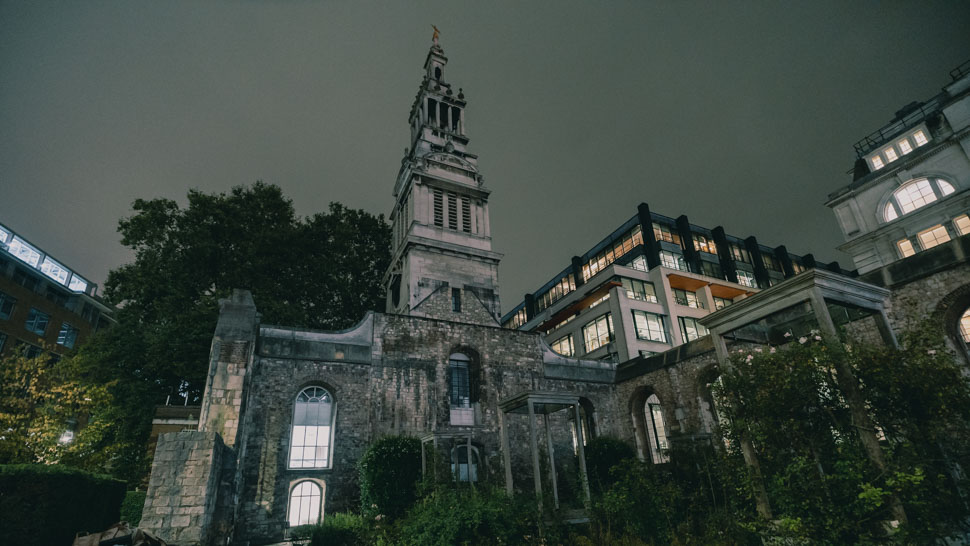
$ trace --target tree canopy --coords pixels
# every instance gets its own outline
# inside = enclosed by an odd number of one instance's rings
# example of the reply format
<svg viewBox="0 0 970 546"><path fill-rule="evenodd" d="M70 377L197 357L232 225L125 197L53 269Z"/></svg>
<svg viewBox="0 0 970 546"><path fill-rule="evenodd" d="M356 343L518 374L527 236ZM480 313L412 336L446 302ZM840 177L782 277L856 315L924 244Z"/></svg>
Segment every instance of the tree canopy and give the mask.
<svg viewBox="0 0 970 546"><path fill-rule="evenodd" d="M130 477L138 474L138 448L144 446L154 404L168 396L188 398L189 403L199 403L204 387L210 346L218 313L218 299L227 297L235 287L251 290L264 323L324 329L342 329L359 321L368 310L380 309L383 301L382 276L389 262L390 231L383 217L331 203L328 211L303 218L296 215L291 201L274 185L259 182L233 188L229 193L209 194L194 190L188 193L186 207L170 199L135 200L132 215L118 222L123 244L133 251L135 260L110 272L105 287L105 299L119 307L116 326L95 336L78 354L78 364L86 379L98 382L117 381L112 393L122 409L120 428L125 436L117 441L132 442L130 468L120 474Z"/></svg>

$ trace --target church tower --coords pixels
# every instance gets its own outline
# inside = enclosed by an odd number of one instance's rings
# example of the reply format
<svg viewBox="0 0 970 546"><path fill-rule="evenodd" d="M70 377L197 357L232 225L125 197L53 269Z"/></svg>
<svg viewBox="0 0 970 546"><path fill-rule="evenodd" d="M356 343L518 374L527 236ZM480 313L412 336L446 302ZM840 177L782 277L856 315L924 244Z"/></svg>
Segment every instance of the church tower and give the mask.
<svg viewBox="0 0 970 546"><path fill-rule="evenodd" d="M411 146L406 151L393 191L395 203L390 216L393 234L391 264L385 276L387 292L386 312L482 324L497 325L500 310L497 272L501 254L492 251L488 207L489 190L485 187L477 165L477 156L467 151L468 140L465 129L465 96L460 88L456 92L446 80L445 69L447 62L436 31L424 65L425 73L409 116Z"/></svg>

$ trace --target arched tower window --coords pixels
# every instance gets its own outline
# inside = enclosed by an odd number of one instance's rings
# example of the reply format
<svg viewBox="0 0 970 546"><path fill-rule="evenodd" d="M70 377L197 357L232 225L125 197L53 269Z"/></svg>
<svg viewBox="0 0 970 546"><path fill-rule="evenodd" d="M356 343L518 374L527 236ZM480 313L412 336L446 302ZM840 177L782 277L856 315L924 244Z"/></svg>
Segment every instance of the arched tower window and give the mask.
<svg viewBox="0 0 970 546"><path fill-rule="evenodd" d="M290 527L295 527L300 525L317 524L320 520L322 501L322 488L316 483L309 480L305 480L296 484L291 491L289 501L288 522Z"/></svg>
<svg viewBox="0 0 970 546"><path fill-rule="evenodd" d="M948 195L954 193L955 189L950 183L940 179L932 178L913 179L895 190L883 210L883 219L887 222L894 220L903 215L907 214Z"/></svg>
<svg viewBox="0 0 970 546"><path fill-rule="evenodd" d="M656 464L669 462L669 446L666 431L666 427L659 399L655 394L651 394L647 399L643 408L645 419L647 425L647 441L650 447L652 461Z"/></svg>
<svg viewBox="0 0 970 546"><path fill-rule="evenodd" d="M304 389L297 395L294 405L294 409L289 458L289 468L329 468L331 461L333 430L333 424L335 415L333 399L327 390L319 386L311 386Z"/></svg>
<svg viewBox="0 0 970 546"><path fill-rule="evenodd" d="M471 386L470 361L469 357L461 353L452 353L449 358L449 388L450 420L452 425L474 425L474 414L471 403Z"/></svg>

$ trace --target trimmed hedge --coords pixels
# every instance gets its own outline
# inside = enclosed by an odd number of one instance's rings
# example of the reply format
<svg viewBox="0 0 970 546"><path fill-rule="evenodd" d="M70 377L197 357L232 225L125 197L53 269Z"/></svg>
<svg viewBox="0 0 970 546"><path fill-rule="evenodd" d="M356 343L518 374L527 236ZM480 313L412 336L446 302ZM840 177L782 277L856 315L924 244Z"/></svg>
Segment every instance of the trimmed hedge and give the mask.
<svg viewBox="0 0 970 546"><path fill-rule="evenodd" d="M417 438L402 436L388 436L379 439L370 446L358 462L360 478L362 513L367 516L382 514L392 519L399 517L411 506L418 497L417 485L422 476L421 463L421 443Z"/></svg>
<svg viewBox="0 0 970 546"><path fill-rule="evenodd" d="M147 494L147 491L128 491L125 496L121 506L121 515L120 520L128 522L131 527L135 527L140 523Z"/></svg>
<svg viewBox="0 0 970 546"><path fill-rule="evenodd" d="M125 482L110 477L59 465L20 464L16 465L0 465L0 513L4 522L0 527L0 544L23 544L70 545L76 533L83 531L102 531L119 520L120 506L126 492Z"/></svg>

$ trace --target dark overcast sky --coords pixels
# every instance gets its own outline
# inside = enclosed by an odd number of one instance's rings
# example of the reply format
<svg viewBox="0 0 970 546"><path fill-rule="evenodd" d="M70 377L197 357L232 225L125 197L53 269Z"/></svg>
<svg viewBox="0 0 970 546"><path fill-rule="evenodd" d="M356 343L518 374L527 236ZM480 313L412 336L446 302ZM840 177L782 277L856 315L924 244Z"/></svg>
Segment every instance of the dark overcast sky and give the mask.
<svg viewBox="0 0 970 546"><path fill-rule="evenodd" d="M323 210L331 200L385 215L390 210L392 186L408 136L407 113L418 87L433 22L442 30L441 43L450 61L447 80L466 91L468 135L490 189L493 246L505 255L499 274L505 311L628 218L642 200L669 217L687 214L693 223L726 231L850 266L850 259L834 250L841 238L832 213L822 204L829 192L848 182L855 141L889 121L903 104L932 97L949 80L948 71L970 58L970 4L966 2L557 2L542 2L0 2L0 220L99 285L110 269L130 259L115 230L135 198L183 198L190 187L216 193L261 179L281 186L303 216Z"/></svg>

